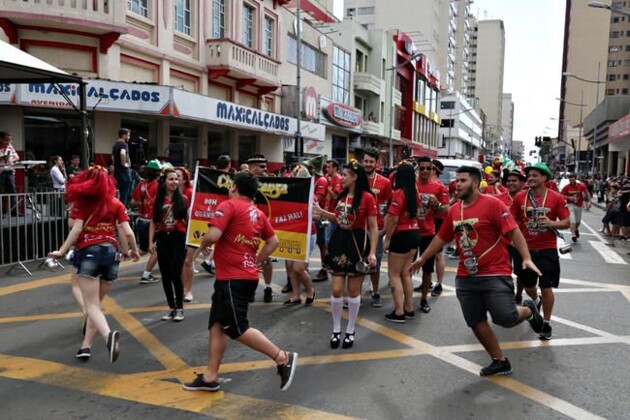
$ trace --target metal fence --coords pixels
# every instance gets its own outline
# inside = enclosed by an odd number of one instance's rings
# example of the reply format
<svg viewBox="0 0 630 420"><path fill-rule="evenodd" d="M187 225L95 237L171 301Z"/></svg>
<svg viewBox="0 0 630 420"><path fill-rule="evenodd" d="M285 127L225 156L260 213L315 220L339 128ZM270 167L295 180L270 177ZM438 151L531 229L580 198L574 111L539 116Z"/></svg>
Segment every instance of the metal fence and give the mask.
<svg viewBox="0 0 630 420"><path fill-rule="evenodd" d="M30 272L23 263L46 259L48 253L59 248L63 243L68 233L68 213L65 201L65 193L57 191L35 191L27 193L7 194L0 194L0 247L0 267L12 265L11 269L19 267L24 269L30 276Z"/></svg>

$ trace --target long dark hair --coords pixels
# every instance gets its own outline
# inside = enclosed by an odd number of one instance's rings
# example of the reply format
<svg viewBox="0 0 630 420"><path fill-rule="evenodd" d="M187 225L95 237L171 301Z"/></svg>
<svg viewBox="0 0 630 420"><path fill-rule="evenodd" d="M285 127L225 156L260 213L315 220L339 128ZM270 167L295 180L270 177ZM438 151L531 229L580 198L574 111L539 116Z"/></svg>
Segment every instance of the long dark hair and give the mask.
<svg viewBox="0 0 630 420"><path fill-rule="evenodd" d="M396 189L402 189L406 199L408 213L410 218L416 218L418 206L417 203L417 192L415 178L415 171L412 165L408 163L404 163L398 167L396 174Z"/></svg>
<svg viewBox="0 0 630 420"><path fill-rule="evenodd" d="M166 187L165 183L168 176L170 173L176 174L175 170L171 168L166 168L161 172L158 183L158 187L153 209L153 221L156 225L162 222L162 209L166 194ZM187 209L184 197L178 188L174 191L172 201L172 215L175 220L186 219L187 217Z"/></svg>
<svg viewBox="0 0 630 420"><path fill-rule="evenodd" d="M348 169L357 176L355 187L353 204L352 205L352 212L357 215L361 200L364 192L367 192L374 195L369 186L367 175L364 169L357 160L351 159L349 163L345 164L342 168ZM348 195L348 188L344 188L340 193L337 199L339 201Z"/></svg>

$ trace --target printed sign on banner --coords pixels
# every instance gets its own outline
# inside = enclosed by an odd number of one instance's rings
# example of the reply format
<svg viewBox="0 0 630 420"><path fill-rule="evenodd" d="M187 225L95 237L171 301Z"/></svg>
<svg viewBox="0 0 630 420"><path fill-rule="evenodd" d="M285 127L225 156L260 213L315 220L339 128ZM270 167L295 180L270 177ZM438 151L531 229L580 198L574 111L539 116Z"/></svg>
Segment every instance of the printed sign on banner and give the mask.
<svg viewBox="0 0 630 420"><path fill-rule="evenodd" d="M260 177L260 187L255 199L258 208L266 214L278 238L280 243L272 255L278 258L301 261L308 261L310 250L310 242L314 183L312 178L296 178ZM219 204L228 199L228 191L232 184L233 175L205 167L196 167L194 189L187 235L187 244L193 246L199 246L201 238L206 231L209 222Z"/></svg>
<svg viewBox="0 0 630 420"><path fill-rule="evenodd" d="M6 104L11 103L15 100L16 84L4 83L0 83L0 104Z"/></svg>

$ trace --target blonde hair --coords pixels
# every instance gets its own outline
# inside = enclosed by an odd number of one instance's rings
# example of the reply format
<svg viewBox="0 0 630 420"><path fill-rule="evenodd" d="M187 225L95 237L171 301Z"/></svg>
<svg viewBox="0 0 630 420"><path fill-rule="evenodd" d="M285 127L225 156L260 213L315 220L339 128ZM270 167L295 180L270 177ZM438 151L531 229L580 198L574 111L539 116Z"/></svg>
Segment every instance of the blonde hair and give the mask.
<svg viewBox="0 0 630 420"><path fill-rule="evenodd" d="M292 172L292 176L302 178L311 177L311 175L309 171L304 166L300 165L298 165Z"/></svg>

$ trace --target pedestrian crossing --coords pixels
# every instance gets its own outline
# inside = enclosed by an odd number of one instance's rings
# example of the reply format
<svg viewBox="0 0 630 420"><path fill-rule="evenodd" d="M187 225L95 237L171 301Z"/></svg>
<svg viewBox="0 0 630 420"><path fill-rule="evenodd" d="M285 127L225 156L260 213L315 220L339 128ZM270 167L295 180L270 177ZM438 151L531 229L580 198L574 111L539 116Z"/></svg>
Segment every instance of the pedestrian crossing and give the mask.
<svg viewBox="0 0 630 420"><path fill-rule="evenodd" d="M560 260L576 260L578 261L587 259L595 262L594 258L602 258L604 263L619 265L627 265L628 263L622 255L625 255L630 249L630 247L624 247L623 249L613 248L605 242L598 240L582 240L577 243L572 243L573 252L565 254L559 254ZM558 237L557 242L559 249L565 242ZM571 236L570 232L562 232L567 239Z"/></svg>

